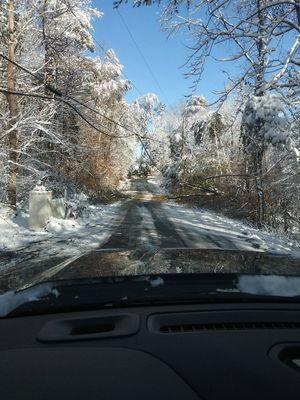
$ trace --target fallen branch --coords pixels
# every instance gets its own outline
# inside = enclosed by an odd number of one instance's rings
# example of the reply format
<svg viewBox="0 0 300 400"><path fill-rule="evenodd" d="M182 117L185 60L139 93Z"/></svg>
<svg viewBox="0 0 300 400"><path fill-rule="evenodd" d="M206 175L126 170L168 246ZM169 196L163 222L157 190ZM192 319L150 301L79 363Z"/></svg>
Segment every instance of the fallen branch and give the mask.
<svg viewBox="0 0 300 400"><path fill-rule="evenodd" d="M206 195L203 193L197 193L193 194L188 194L180 195L169 197L166 198L169 200L184 198L201 197L204 197ZM220 195L220 193L211 193L209 194L205 194L207 195L206 196L211 195Z"/></svg>
<svg viewBox="0 0 300 400"><path fill-rule="evenodd" d="M184 184L180 184L181 187L185 187L185 186L200 190L211 193L218 195L220 195L222 194L219 190L211 188L209 188L201 186L196 186L191 184L185 183Z"/></svg>
<svg viewBox="0 0 300 400"><path fill-rule="evenodd" d="M299 220L291 215L286 211L285 214L289 219L295 222L299 225L300 225L300 220Z"/></svg>
<svg viewBox="0 0 300 400"><path fill-rule="evenodd" d="M0 218L13 228L17 233L18 231L18 229L9 221L5 218L0 215Z"/></svg>
<svg viewBox="0 0 300 400"><path fill-rule="evenodd" d="M207 180L219 178L234 177L241 177L249 179L255 179L255 177L251 175L243 174L224 174L220 175L210 176L202 179L202 181L206 181Z"/></svg>

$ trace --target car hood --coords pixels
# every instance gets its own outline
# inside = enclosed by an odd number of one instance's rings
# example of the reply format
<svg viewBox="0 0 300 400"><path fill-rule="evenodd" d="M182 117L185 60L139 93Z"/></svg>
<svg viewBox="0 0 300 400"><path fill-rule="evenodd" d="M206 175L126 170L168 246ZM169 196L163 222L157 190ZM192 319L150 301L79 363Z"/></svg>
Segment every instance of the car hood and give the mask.
<svg viewBox="0 0 300 400"><path fill-rule="evenodd" d="M35 278L25 282L16 290L12 290L0 295L0 317L37 313L43 313L74 309L86 309L104 307L113 307L172 302L225 301L276 301L283 298L287 301L299 301L300 291L300 259L294 256L259 252L249 252L233 250L172 249L139 248L135 250L114 249L107 250L99 249L81 256L68 259L43 272Z"/></svg>
<svg viewBox="0 0 300 400"><path fill-rule="evenodd" d="M264 274L287 275L300 275L300 257L284 254L272 254L270 253L232 250L174 249L157 249L149 247L147 248L140 248L133 250L125 250L121 249L107 250L100 249L73 259L67 260L54 268L55 275L51 275L56 279L73 279L140 275L163 274L170 274L223 273ZM46 273L45 278L49 278Z"/></svg>
<svg viewBox="0 0 300 400"><path fill-rule="evenodd" d="M226 275L230 274L285 275L291 275L300 276L300 257L294 251L293 255L285 254L280 254L252 251L201 249L178 248L159 249L148 246L134 249L99 249L72 257L61 257L57 259L50 258L46 264L39 263L32 268L30 264L20 269L16 268L10 273L6 273L0 280L0 293L25 289L33 286L42 282L66 280L79 280L108 277L118 277L167 274L174 274L179 276L185 274L189 275L218 274Z"/></svg>

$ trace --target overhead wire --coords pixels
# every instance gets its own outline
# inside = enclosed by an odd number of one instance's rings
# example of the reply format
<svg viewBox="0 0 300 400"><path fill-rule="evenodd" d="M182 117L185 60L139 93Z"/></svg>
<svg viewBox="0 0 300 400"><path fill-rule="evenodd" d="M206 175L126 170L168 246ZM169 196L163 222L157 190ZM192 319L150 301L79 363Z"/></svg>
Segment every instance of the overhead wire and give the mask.
<svg viewBox="0 0 300 400"><path fill-rule="evenodd" d="M85 118L78 110L78 109L68 102L62 98L58 96L58 100L61 101L66 104L71 108L89 125L94 129L99 132L110 137L117 138L123 138L127 136L120 136L114 135L110 133L109 134L101 130ZM29 97L40 98L48 100L53 100L53 98L49 96L35 93L24 93L26 92L13 91L2 88L0 88L0 93L21 96ZM137 137L141 144L144 149L144 150L154 167L160 171L147 149L145 145L142 141L142 138L139 134Z"/></svg>
<svg viewBox="0 0 300 400"><path fill-rule="evenodd" d="M58 100L66 104L75 111L75 113L79 115L87 124L100 133L105 135L109 137L121 139L126 138L134 135L123 136L115 135L111 133L108 133L97 127L91 122L73 105L61 97L59 96L55 98L49 96L36 93L28 93L17 91L8 90L3 88L0 88L0 93L13 95L20 96L39 98L46 100Z"/></svg>
<svg viewBox="0 0 300 400"><path fill-rule="evenodd" d="M135 134L138 138L143 148L149 159L157 169L156 165L141 138L145 139L158 142L163 144L167 144L163 141L143 136L142 135L135 133L131 130L123 126L119 123L107 117L102 115L97 111L87 105L83 104L77 100L76 101L77 103L89 109L90 111L97 112L97 114L107 119L126 130ZM95 37L91 32L89 32L93 39L96 44L100 47L104 54L107 54L107 50L105 48ZM164 94L159 84L154 75L151 71L151 68L148 63L144 56L142 55L141 50L139 50L146 63L151 74L152 74L155 81L162 94ZM74 12L70 4L65 0L64 0L65 4L69 7L72 14L83 28L83 25ZM124 72L122 72L125 78L129 81L139 94L141 96L143 96L142 92L139 89L126 75ZM128 31L133 38L133 36L130 32L129 28L127 27ZM164 96L167 100L165 94ZM119 12L120 18L121 16ZM136 45L138 47L137 42Z"/></svg>
<svg viewBox="0 0 300 400"><path fill-rule="evenodd" d="M107 54L107 49L105 49L104 45L99 42L90 30L89 33L93 39L94 41L100 48L104 54ZM124 71L122 71L123 76L130 82L132 86L137 92L141 97L143 95L139 88L134 84L130 78L126 75ZM79 23L84 29L84 27L82 23L76 15L71 6L70 11L74 17ZM70 3L69 5L66 1L65 3L66 5L70 7Z"/></svg>
<svg viewBox="0 0 300 400"><path fill-rule="evenodd" d="M131 135L123 136L125 135L120 136L105 132L97 127L91 122L72 104L68 101L63 98L62 92L54 88L50 85L46 83L43 79L36 75L25 67L11 60L7 57L4 54L0 53L0 57L11 63L25 72L29 74L40 82L51 92L57 96L54 98L50 96L33 93L28 93L16 91L10 91L4 88L0 88L0 93L7 94L30 97L41 98L47 100L51 100L55 99L60 101L67 105L75 111L87 124L100 133L110 137L122 139L128 137L136 136L140 142L144 150L153 166L159 171L160 171L146 147L142 140L142 139L153 140L158 142L165 143L164 142L144 136L140 134L133 131ZM96 110L86 105L75 99L70 96L65 96L70 99L96 113L112 122L126 130L130 130L112 119L100 113Z"/></svg>
<svg viewBox="0 0 300 400"><path fill-rule="evenodd" d="M143 53L134 36L125 20L122 15L118 9L116 9L121 21L129 35L133 43L144 62L157 87L165 99L168 105L170 104L166 95L154 73L149 63Z"/></svg>
<svg viewBox="0 0 300 400"><path fill-rule="evenodd" d="M58 100L69 106L77 114L90 126L97 131L107 136L120 139L135 136L137 137L153 165L156 167L156 165L142 140L145 139L163 143L163 141L144 136L119 123L111 118L106 116L98 111L74 98L63 93L50 85L34 73L25 67L8 58L4 54L0 53L0 56L7 61L11 63L18 68L29 74L43 84L45 88L54 94ZM124 129L131 133L130 135L124 135L120 136L106 132L98 128L90 121L72 104L63 98L63 96L86 108L107 120ZM151 69L151 68L135 40L129 28L118 10L121 19L137 48L154 80L157 86L166 99L167 99L160 85ZM47 100L53 100L53 98L49 96L39 94L14 91L9 91L0 87L0 93L41 98ZM94 36L90 31L91 35L96 44L100 47L106 55L107 51L104 47ZM124 77L129 80L138 93L142 96L141 92L133 82L123 73ZM82 24L72 9L70 10L79 23Z"/></svg>
<svg viewBox="0 0 300 400"><path fill-rule="evenodd" d="M56 95L60 100L64 97L95 113L96 114L112 123L131 133L130 135L124 136L125 135L120 136L102 132L108 136L110 135L115 137L122 138L133 136L142 137L140 138L164 143L156 139L150 138L145 136L118 122L95 109L85 104L71 96L65 95L59 90L46 83L43 78L42 78L20 64L10 59L6 56L0 52L0 57L11 63L18 68L29 74L41 83L51 92ZM62 101L69 105L71 104L65 100ZM80 112L76 112L81 116L82 115ZM74 105L70 105L75 109ZM41 95L35 97L41 97ZM53 99L50 96L49 99ZM106 127L103 128L107 129Z"/></svg>

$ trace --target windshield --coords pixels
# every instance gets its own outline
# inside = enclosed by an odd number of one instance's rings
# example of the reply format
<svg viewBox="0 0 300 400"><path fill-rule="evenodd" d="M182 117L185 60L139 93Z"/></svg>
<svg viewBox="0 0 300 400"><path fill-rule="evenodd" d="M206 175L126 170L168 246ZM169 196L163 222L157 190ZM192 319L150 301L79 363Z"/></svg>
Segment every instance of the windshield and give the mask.
<svg viewBox="0 0 300 400"><path fill-rule="evenodd" d="M0 295L44 282L109 277L173 274L198 278L203 274L211 274L211 281L220 274L277 275L300 275L300 119L299 98L300 76L300 7L297 1L286 2L231 0L222 1L188 0L3 0L0 6Z"/></svg>

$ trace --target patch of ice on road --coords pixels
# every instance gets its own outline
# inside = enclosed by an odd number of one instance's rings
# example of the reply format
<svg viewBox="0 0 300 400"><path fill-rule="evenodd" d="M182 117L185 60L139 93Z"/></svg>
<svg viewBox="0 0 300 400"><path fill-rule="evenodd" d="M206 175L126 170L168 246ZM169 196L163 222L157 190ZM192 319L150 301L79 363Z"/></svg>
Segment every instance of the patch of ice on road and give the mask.
<svg viewBox="0 0 300 400"><path fill-rule="evenodd" d="M241 292L259 295L269 295L289 297L298 296L300 295L300 277L288 277L272 275L265 276L239 276L238 281L237 287Z"/></svg>
<svg viewBox="0 0 300 400"><path fill-rule="evenodd" d="M164 284L164 280L160 277L158 277L150 279L150 284L152 287L156 287L160 286Z"/></svg>

